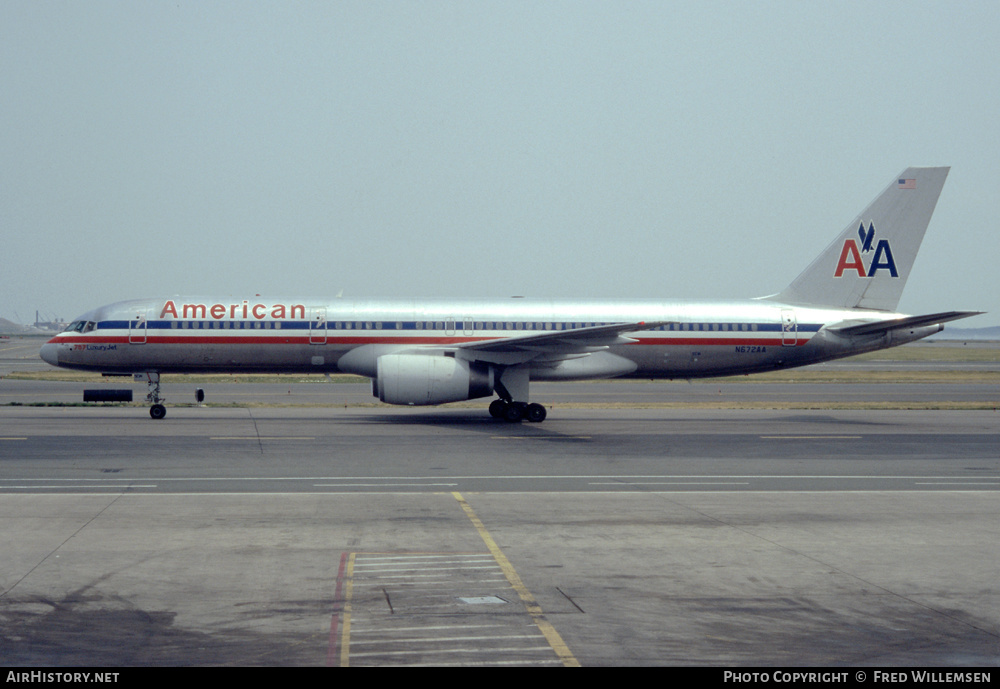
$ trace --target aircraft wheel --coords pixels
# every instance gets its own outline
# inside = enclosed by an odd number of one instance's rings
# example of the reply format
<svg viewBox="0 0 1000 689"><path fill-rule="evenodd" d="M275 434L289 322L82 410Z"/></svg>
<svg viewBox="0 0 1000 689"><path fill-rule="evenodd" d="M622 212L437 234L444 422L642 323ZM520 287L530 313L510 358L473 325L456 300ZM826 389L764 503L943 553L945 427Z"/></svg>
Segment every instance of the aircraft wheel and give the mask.
<svg viewBox="0 0 1000 689"><path fill-rule="evenodd" d="M544 421L547 415L547 412L544 406L536 403L527 405L526 414L527 421L536 423Z"/></svg>
<svg viewBox="0 0 1000 689"><path fill-rule="evenodd" d="M518 403L514 402L507 405L507 408L504 417L505 420L509 422L519 422L524 418L525 412L525 405L522 403Z"/></svg>
<svg viewBox="0 0 1000 689"><path fill-rule="evenodd" d="M150 415L152 419L158 420L163 419L166 415L166 409L164 405L160 404L153 404L150 409Z"/></svg>
<svg viewBox="0 0 1000 689"><path fill-rule="evenodd" d="M506 416L506 412L508 407L508 403L500 399L498 399L491 402L489 406L489 412L492 417L496 419L504 419Z"/></svg>

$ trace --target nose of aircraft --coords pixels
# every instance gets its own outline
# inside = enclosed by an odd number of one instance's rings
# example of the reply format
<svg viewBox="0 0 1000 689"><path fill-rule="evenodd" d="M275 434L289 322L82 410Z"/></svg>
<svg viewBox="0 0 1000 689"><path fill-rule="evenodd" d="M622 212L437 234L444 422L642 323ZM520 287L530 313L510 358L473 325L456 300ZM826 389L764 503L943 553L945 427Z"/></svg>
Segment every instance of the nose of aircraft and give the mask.
<svg viewBox="0 0 1000 689"><path fill-rule="evenodd" d="M54 366L58 366L58 349L60 345L50 342L48 342L41 347L40 356L46 362Z"/></svg>

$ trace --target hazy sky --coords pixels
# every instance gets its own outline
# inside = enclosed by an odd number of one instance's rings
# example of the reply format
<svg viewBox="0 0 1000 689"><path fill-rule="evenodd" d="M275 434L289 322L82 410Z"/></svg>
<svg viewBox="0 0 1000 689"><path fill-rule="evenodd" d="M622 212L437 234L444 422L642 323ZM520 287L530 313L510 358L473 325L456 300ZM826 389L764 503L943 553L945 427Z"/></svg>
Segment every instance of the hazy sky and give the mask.
<svg viewBox="0 0 1000 689"><path fill-rule="evenodd" d="M953 166L899 308L914 313L973 308L992 312L961 325L988 326L1000 322L999 234L1000 192L1000 2L843 1L831 2L477 2L207 2L3 0L0 6L0 316L30 323L35 313L68 319L101 304L128 298L177 294L344 296L755 297L782 290L905 166Z"/></svg>

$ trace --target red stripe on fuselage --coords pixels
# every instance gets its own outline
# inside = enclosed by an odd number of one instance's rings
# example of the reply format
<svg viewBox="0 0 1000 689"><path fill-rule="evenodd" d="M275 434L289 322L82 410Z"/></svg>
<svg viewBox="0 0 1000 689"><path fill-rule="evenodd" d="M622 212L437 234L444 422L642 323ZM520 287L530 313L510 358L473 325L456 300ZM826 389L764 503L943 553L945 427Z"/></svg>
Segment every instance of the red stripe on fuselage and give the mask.
<svg viewBox="0 0 1000 689"><path fill-rule="evenodd" d="M292 337L278 333L264 336L228 336L208 335L147 336L141 341L130 341L129 336L116 336L99 338L73 337L52 338L49 343L98 345L107 344L210 344L217 345L236 344L243 345L260 344L265 345L310 344L314 345L330 344L353 345L376 344L421 345L454 345L471 342L482 342L510 340L511 344L517 344L517 338L491 337L425 337L421 336L403 337L337 337L317 335ZM639 338L627 345L656 346L791 346L793 342L786 342L780 338L691 338ZM793 345L800 346L808 343L809 339L797 338Z"/></svg>

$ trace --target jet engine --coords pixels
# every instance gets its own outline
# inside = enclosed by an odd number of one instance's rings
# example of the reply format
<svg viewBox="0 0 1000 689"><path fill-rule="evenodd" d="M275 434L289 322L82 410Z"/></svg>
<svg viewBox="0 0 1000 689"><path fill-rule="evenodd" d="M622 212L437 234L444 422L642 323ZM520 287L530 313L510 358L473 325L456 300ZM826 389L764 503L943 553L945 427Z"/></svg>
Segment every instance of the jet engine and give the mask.
<svg viewBox="0 0 1000 689"><path fill-rule="evenodd" d="M493 394L495 377L493 369L489 364L458 359L453 356L410 354L391 354L377 357L377 373L373 388L379 399L387 403L401 405L431 405L489 396Z"/></svg>

